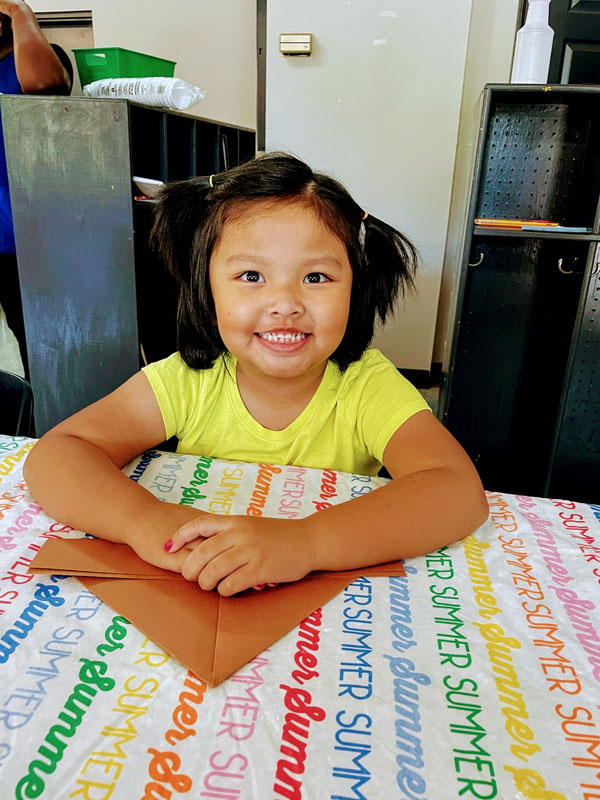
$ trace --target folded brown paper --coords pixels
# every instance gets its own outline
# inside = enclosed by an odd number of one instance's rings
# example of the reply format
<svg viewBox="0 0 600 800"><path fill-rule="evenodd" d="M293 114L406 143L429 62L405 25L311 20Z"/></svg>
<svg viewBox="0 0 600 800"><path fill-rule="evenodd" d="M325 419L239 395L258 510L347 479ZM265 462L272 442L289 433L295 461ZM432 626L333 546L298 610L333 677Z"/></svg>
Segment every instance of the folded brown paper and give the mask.
<svg viewBox="0 0 600 800"><path fill-rule="evenodd" d="M317 608L326 603L359 576L404 576L405 572L401 561L340 572L311 573L302 580L258 591L251 590L229 598L221 597L216 591L203 591L197 584L186 581L180 574L155 567L143 561L127 546L104 541L83 539L49 539L31 562L29 571L38 574L58 574L75 576L92 592L209 685L216 686L292 629Z"/></svg>

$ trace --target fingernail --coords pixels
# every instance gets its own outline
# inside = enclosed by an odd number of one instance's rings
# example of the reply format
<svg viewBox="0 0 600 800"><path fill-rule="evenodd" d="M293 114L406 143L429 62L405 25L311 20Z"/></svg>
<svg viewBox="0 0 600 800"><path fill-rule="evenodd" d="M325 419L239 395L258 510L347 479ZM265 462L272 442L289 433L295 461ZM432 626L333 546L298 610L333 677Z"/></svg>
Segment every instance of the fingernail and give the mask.
<svg viewBox="0 0 600 800"><path fill-rule="evenodd" d="M164 546L164 550L167 552L168 552L172 549L173 545L174 544L172 539L169 539Z"/></svg>

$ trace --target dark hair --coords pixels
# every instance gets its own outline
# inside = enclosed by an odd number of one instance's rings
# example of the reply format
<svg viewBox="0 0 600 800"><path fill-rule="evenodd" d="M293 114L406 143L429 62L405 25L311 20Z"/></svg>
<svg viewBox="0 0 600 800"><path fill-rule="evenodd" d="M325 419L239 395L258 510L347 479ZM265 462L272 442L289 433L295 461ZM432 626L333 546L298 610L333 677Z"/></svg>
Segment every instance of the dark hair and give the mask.
<svg viewBox="0 0 600 800"><path fill-rule="evenodd" d="M348 323L342 341L331 357L343 371L353 361L359 359L372 340L377 317L383 322L393 308L398 295L413 287L417 256L415 248L400 232L370 214L363 220L364 212L340 183L326 174L315 172L301 160L285 153L269 153L209 178L195 178L165 185L157 198L151 241L179 284L178 319L178 348L185 363L192 368L207 368L226 350L214 321L215 315L209 280L209 261L225 224L244 205L257 201L300 203L314 211L325 225L345 246L353 275Z"/></svg>

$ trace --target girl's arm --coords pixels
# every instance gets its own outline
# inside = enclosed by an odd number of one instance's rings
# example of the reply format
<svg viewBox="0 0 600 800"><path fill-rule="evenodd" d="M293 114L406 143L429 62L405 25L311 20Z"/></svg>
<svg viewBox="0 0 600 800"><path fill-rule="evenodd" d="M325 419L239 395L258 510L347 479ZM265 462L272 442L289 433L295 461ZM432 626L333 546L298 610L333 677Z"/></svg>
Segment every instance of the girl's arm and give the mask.
<svg viewBox="0 0 600 800"><path fill-rule="evenodd" d="M370 493L299 520L258 519L238 516L216 519L210 516L187 523L174 535L171 550L175 555L182 545L202 536L206 540L191 553L181 571L187 579L198 580L201 587L207 589L217 586L221 594L230 595L258 583L297 580L312 570L345 570L428 553L470 534L488 518L488 507L481 483L473 464L458 443L430 412L422 410L407 420L393 435L384 452L384 463L394 480Z"/></svg>
<svg viewBox="0 0 600 800"><path fill-rule="evenodd" d="M340 570L425 554L465 537L484 523L488 516L488 505L479 477L470 459L456 440L429 411L421 411L409 418L393 435L384 452L384 464L393 480L375 491L307 518L311 522L310 537L319 569Z"/></svg>
<svg viewBox="0 0 600 800"><path fill-rule="evenodd" d="M23 470L25 479L35 500L55 519L104 539L131 545L141 558L160 566L179 572L189 550L170 560L164 550L164 543L178 527L202 513L197 510L160 501L150 492L126 476L120 469L135 457L165 439L165 431L161 413L150 384L143 373L138 373L112 393L60 423L41 438L28 455Z"/></svg>

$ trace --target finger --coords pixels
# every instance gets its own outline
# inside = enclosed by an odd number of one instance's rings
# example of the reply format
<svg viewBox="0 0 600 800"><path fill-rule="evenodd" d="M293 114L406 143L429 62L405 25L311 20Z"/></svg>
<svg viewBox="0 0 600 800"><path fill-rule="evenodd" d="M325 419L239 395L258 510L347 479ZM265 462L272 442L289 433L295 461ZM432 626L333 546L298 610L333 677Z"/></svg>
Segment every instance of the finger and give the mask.
<svg viewBox="0 0 600 800"><path fill-rule="evenodd" d="M197 578L198 585L203 589L207 590L216 588L221 581L226 578L233 572L245 565L244 557L236 548L232 548L217 555L206 564L199 574Z"/></svg>
<svg viewBox="0 0 600 800"><path fill-rule="evenodd" d="M177 551L172 553L173 556L177 555L185 558L189 553L193 552L198 543L191 542L185 544ZM169 554L171 549L172 548L168 547L169 543L168 541L164 546L165 551ZM202 541L206 541L203 538Z"/></svg>
<svg viewBox="0 0 600 800"><path fill-rule="evenodd" d="M234 546L234 541L223 535L197 542L193 550L188 553L182 572L183 576L188 580L196 581L204 568L216 557L229 550Z"/></svg>
<svg viewBox="0 0 600 800"><path fill-rule="evenodd" d="M186 580L191 581L197 581L200 574L211 560L221 553L222 549L217 551L211 550L204 550L203 546L204 542L200 542L195 549L188 554L181 569L181 573Z"/></svg>
<svg viewBox="0 0 600 800"><path fill-rule="evenodd" d="M255 586L259 586L262 584L256 584L256 572L248 564L244 564L234 571L232 571L218 583L217 589L220 596L228 597Z"/></svg>
<svg viewBox="0 0 600 800"><path fill-rule="evenodd" d="M170 540L165 543L165 551L172 553L177 552L183 545L201 537L206 538L214 535L225 527L226 522L215 515L208 515L207 515L190 521L179 527Z"/></svg>
<svg viewBox="0 0 600 800"><path fill-rule="evenodd" d="M165 559L165 564L161 563L160 566L165 569L178 573L182 572L183 565L185 561L189 554L188 550L183 550L172 558Z"/></svg>

